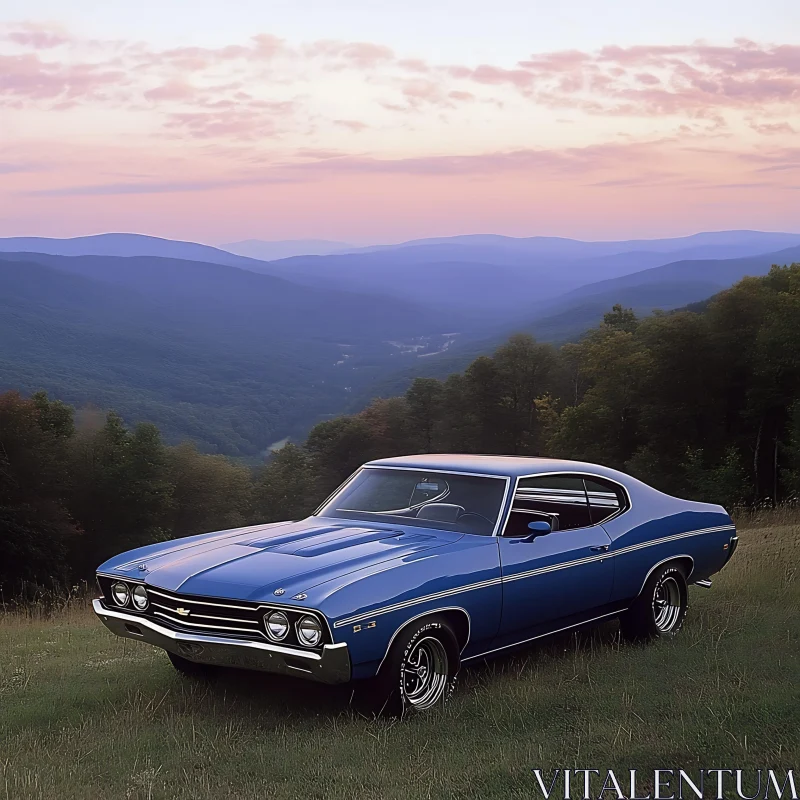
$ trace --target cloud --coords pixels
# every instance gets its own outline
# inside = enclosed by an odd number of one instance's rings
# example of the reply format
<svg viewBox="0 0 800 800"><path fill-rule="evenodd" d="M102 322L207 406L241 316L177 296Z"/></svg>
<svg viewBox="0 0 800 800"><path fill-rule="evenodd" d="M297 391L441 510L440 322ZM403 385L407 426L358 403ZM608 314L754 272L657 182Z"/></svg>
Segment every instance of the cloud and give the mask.
<svg viewBox="0 0 800 800"><path fill-rule="evenodd" d="M179 100L183 101L190 100L196 97L197 93L197 88L180 79L172 79L154 88L144 92L144 97L149 100L158 101L172 101Z"/></svg>
<svg viewBox="0 0 800 800"><path fill-rule="evenodd" d="M71 41L71 37L61 27L30 22L23 22L6 30L5 38L15 44L34 48L38 50L56 48Z"/></svg>
<svg viewBox="0 0 800 800"><path fill-rule="evenodd" d="M126 84L128 80L125 71L91 63L64 63L41 60L37 54L27 53L20 55L0 55L0 101L12 105L25 101L65 101L91 98L101 102L108 99L108 92Z"/></svg>
<svg viewBox="0 0 800 800"><path fill-rule="evenodd" d="M787 147L766 149L761 148L756 151L740 154L738 159L756 168L756 172L762 173L767 172L778 172L800 170L800 147Z"/></svg>
<svg viewBox="0 0 800 800"><path fill-rule="evenodd" d="M169 114L165 128L185 133L194 138L204 139L215 138L250 140L269 138L274 136L278 129L276 116L283 113L288 113L295 107L292 102L273 104L262 110L246 108L222 108L216 111L178 112Z"/></svg>
<svg viewBox="0 0 800 800"><path fill-rule="evenodd" d="M476 177L506 173L521 173L555 177L567 175L581 176L590 171L606 170L649 163L666 144L663 140L643 143L614 143L561 149L531 148L460 155L433 155L390 159L365 155L357 156L340 155L336 158L312 161L300 164L285 164L280 167L284 173L326 174L375 174L442 177L447 176Z"/></svg>
<svg viewBox="0 0 800 800"><path fill-rule="evenodd" d="M279 175L259 176L250 176L202 180L180 179L145 182L120 182L114 183L68 186L19 192L16 194L32 197L61 197L130 195L201 192L256 185L295 183L302 179Z"/></svg>
<svg viewBox="0 0 800 800"><path fill-rule="evenodd" d="M525 174L543 179L568 176L579 177L623 164L647 163L661 143L653 142L646 145L601 145L582 148L554 149L524 149L464 155L438 155L389 159L365 155L349 155L340 151L304 149L295 152L289 159L275 160L269 165L231 176L186 179L182 177L89 184L81 184L38 189L18 193L25 196L52 197L157 194L187 192L204 192L235 187L322 181L332 177L357 175L427 177L433 178L494 176L505 173L515 175Z"/></svg>
<svg viewBox="0 0 800 800"><path fill-rule="evenodd" d="M347 129L354 133L359 133L371 127L365 123L358 120L336 119L338 120L333 120L333 124Z"/></svg>
<svg viewBox="0 0 800 800"><path fill-rule="evenodd" d="M588 113L610 113L648 116L685 113L719 119L719 109L758 108L771 104L782 104L800 108L800 45L761 45L745 40L739 40L730 46L710 46L702 44L662 46L605 47L594 53L574 51L534 54L511 69L486 64L477 67L449 66L444 69L451 78L472 83L510 87L536 102L549 106L576 107Z"/></svg>
<svg viewBox="0 0 800 800"><path fill-rule="evenodd" d="M790 134L795 134L796 132L794 128L787 122L773 123L761 123L750 121L750 127L755 131L763 135Z"/></svg>
<svg viewBox="0 0 800 800"><path fill-rule="evenodd" d="M383 45L363 42L347 42L323 40L308 44L300 50L301 54L308 58L322 59L327 62L329 68L336 69L347 67L354 67L358 69L371 69L381 64L394 61L395 57L393 50Z"/></svg>
<svg viewBox="0 0 800 800"><path fill-rule="evenodd" d="M44 169L44 167L41 163L35 162L8 162L0 161L0 175L34 172Z"/></svg>
<svg viewBox="0 0 800 800"><path fill-rule="evenodd" d="M173 105L163 123L172 132L182 129L192 137L242 136L248 127L243 117L263 104L283 102L292 86L308 107L324 102L319 92L327 74L352 73L371 108L410 113L432 108L447 112L471 102L491 103L501 109L514 97L546 109L570 108L584 115L659 117L668 115L706 121L720 130L728 124L728 111L743 111L753 118L778 109L800 114L800 45L765 45L742 39L724 47L703 44L607 46L593 52L575 50L535 53L511 66L492 64L438 64L418 58L408 58L379 43L322 40L295 45L269 33L259 33L242 42L213 48L192 46L158 49L139 42L90 42L57 29L26 23L7 30L3 41L17 51L0 54L0 103L15 108L35 107L63 111L90 104L131 110ZM787 122L752 126L761 135L792 134L793 126ZM285 109L282 129L288 128L288 114L300 114L302 104L295 99L292 110ZM185 115L217 111L214 122ZM309 115L300 115L296 124L308 128ZM45 61L39 51L50 48L53 57ZM226 111L233 117L226 125L220 115Z"/></svg>

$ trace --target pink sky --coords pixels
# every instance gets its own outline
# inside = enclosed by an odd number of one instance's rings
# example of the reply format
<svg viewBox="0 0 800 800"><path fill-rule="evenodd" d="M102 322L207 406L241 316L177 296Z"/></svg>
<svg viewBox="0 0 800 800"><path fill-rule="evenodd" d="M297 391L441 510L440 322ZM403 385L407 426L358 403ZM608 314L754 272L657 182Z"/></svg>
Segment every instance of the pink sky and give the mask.
<svg viewBox="0 0 800 800"><path fill-rule="evenodd" d="M137 37L90 35L61 21L4 22L0 28L0 235L70 236L120 229L214 243L246 238L324 238L363 243L472 232L605 238L683 234L705 229L746 228L800 231L800 44L734 38L724 42L683 41L599 42L591 46L520 50L496 64L470 57L470 51L441 55L408 42L350 41L340 38L289 38L257 29L211 44L182 41L150 43Z"/></svg>

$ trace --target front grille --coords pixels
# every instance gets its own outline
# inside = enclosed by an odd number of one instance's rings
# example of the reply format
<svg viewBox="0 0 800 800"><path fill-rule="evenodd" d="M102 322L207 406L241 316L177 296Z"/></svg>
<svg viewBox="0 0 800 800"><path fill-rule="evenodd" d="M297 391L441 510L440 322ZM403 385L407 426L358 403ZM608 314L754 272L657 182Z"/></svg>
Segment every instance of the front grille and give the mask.
<svg viewBox="0 0 800 800"><path fill-rule="evenodd" d="M235 635L250 639L262 639L267 637L262 628L262 618L263 612L259 613L257 606L207 598L201 599L179 595L148 587L150 602L143 615L161 622L168 622L172 627L197 633ZM190 612L184 615L177 609Z"/></svg>
<svg viewBox="0 0 800 800"><path fill-rule="evenodd" d="M322 644L331 642L327 624L319 615L305 609L288 607L278 604L266 604L182 594L146 585L149 603L145 611L138 611L129 603L123 608L116 604L111 593L111 585L117 581L107 576L98 576L98 581L103 592L103 602L110 609L125 611L150 619L159 624L181 632L269 642L281 645L299 647L305 650L319 650ZM323 638L319 648L302 647L297 640L295 626L299 619L308 613L320 620L323 630ZM271 610L281 610L287 615L291 627L286 638L279 642L273 642L266 634L264 616ZM139 581L121 580L132 589Z"/></svg>

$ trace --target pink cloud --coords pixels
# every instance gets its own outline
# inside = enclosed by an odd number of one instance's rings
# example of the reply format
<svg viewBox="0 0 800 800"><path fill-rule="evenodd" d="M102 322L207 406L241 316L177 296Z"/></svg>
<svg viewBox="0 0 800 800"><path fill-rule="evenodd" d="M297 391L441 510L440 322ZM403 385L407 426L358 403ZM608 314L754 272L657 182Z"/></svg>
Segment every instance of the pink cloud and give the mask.
<svg viewBox="0 0 800 800"><path fill-rule="evenodd" d="M470 102L475 100L476 98L474 94L470 92L458 90L453 90L448 93L448 97L454 100L462 102Z"/></svg>
<svg viewBox="0 0 800 800"><path fill-rule="evenodd" d="M470 70L462 66L448 66L447 71L454 78L475 82L510 86L545 104L578 107L589 113L618 113L645 115L688 112L694 115L717 117L713 109L758 107L770 104L800 105L800 45L764 46L740 39L732 46L683 45L657 46L640 45L631 47L607 46L595 53L572 51L538 54L519 62L517 69L508 70L486 65Z"/></svg>
<svg viewBox="0 0 800 800"><path fill-rule="evenodd" d="M787 134L795 134L796 132L794 128L787 122L773 123L763 123L751 122L750 125L752 129L759 133L764 135Z"/></svg>
<svg viewBox="0 0 800 800"><path fill-rule="evenodd" d="M403 69L420 73L426 73L431 71L431 66L423 60L419 59L399 59L396 64Z"/></svg>
<svg viewBox="0 0 800 800"><path fill-rule="evenodd" d="M356 120L337 119L333 121L335 125L346 128L354 133L359 133L369 128L370 126L363 122Z"/></svg>
<svg viewBox="0 0 800 800"><path fill-rule="evenodd" d="M201 231L231 224L263 225L265 207L284 237L298 224L342 226L331 238L345 238L355 225L371 231L407 223L443 230L455 220L468 227L529 230L531 225L595 224L604 237L614 219L714 227L714 216L738 203L755 216L741 227L753 227L772 210L771 228L790 215L785 191L800 169L798 148L776 147L796 133L800 83L796 48L739 41L730 46L681 45L540 53L514 64L441 64L403 56L377 43L329 41L293 45L268 33L225 46L160 48L134 43L90 43L71 38L39 53L33 39L0 42L0 103L25 113L26 109L77 109L63 138L85 143L75 129L82 119L93 133L94 109L115 111L97 118L134 124L135 135L104 143L113 153L102 158L92 149L102 144L96 135L80 159L63 146L60 129L35 140L23 154L0 152L5 201L15 220L41 218L145 228L178 220ZM568 141L584 142L605 136L607 141L589 146L535 146L551 139L521 138L513 124L534 109L542 117L572 123ZM490 114L497 117L496 150L481 153L482 135L458 137L473 119L481 123ZM405 113L409 119L391 120L404 134L391 140L393 158L373 149L388 128L383 108ZM652 139L637 141L644 126L621 120L610 130L585 118L589 115L647 117ZM354 87L354 105L331 106L329 86ZM780 199L770 205L747 200L769 189ZM349 153L330 148L345 131L361 135L347 138ZM48 168L25 172L14 165L45 162ZM135 165L135 175L118 175L119 164ZM462 128L445 129L455 109ZM220 215L218 192L225 192L226 215ZM44 115L30 115L33 130ZM714 137L728 135L723 149ZM698 197L713 211L701 212ZM732 216L717 228L735 224Z"/></svg>
<svg viewBox="0 0 800 800"><path fill-rule="evenodd" d="M32 101L51 100L72 100L89 97L99 100L108 99L105 90L123 85L129 81L124 71L104 68L103 64L44 62L35 54L29 53L16 56L0 55L0 98Z"/></svg>
<svg viewBox="0 0 800 800"><path fill-rule="evenodd" d="M21 24L7 33L7 39L16 44L34 48L38 50L58 47L71 41L71 37L64 31L57 27L29 22Z"/></svg>
<svg viewBox="0 0 800 800"><path fill-rule="evenodd" d="M226 161L221 156L223 149L202 141L203 158L194 159L187 147L179 146L171 153L144 147L136 150L127 140L79 149L57 141L47 146L47 156L58 161L35 173L11 173L4 177L6 192L2 198L14 212L0 219L2 234L76 235L104 230L135 229L154 234L212 242L244 238L257 232L272 236L388 240L489 230L512 235L550 234L591 238L625 238L728 228L796 229L796 215L789 191L790 173L753 173L762 166L800 165L798 148L690 150L671 140L579 148L513 150L462 156L431 156L394 160L347 155L334 151L291 150L290 159L281 164L264 152L264 163L234 164L235 145ZM11 163L34 160L45 151L31 143L18 152L3 151L2 159ZM137 164L137 176L112 175L119 164Z"/></svg>
<svg viewBox="0 0 800 800"><path fill-rule="evenodd" d="M463 71L463 69L455 70L454 75L465 78L478 84L497 85L507 84L523 90L529 90L533 84L534 76L530 71L522 69L506 69L486 64L482 64L472 70Z"/></svg>
<svg viewBox="0 0 800 800"><path fill-rule="evenodd" d="M144 92L144 97L149 100L162 101L188 100L194 98L197 92L196 88L181 80L174 79L167 82L159 86Z"/></svg>
<svg viewBox="0 0 800 800"><path fill-rule="evenodd" d="M208 48L188 46L155 51L145 45L107 44L107 56L86 64L64 55L60 61L43 62L36 52L0 56L0 93L10 105L51 101L53 109L68 109L80 102L121 102L123 86L130 101L138 96L150 102L194 103L199 108L236 109L239 103L252 108L264 98L234 96L233 85L197 88L223 66L240 81L234 85L263 83L266 76L275 85L290 83L309 66L336 71L353 70L384 91L374 102L388 109L401 111L433 106L446 110L474 98L503 104L495 89L505 88L534 103L551 108L575 108L585 113L637 116L685 115L723 125L725 109L760 111L771 105L800 107L800 45L767 46L741 39L729 47L700 44L620 47L612 44L592 54L575 50L535 54L511 68L491 64L467 65L435 65L418 58L399 58L390 47L375 43L324 40L294 47L275 35L264 33L251 37L247 43ZM16 27L6 39L33 48L40 41L53 47L67 43L75 50L81 42L58 31L25 25ZM420 76L409 81L409 72Z"/></svg>
<svg viewBox="0 0 800 800"><path fill-rule="evenodd" d="M272 117L250 110L226 110L194 112L182 112L169 114L165 127L188 135L196 139L224 138L236 140L253 140L273 137L277 130L276 122Z"/></svg>

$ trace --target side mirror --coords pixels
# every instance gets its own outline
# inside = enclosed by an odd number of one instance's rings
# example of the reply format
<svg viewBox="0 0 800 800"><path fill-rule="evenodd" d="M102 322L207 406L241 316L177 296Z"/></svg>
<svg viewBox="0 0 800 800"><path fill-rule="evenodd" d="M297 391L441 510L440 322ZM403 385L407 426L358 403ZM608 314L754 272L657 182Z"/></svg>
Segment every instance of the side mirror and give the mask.
<svg viewBox="0 0 800 800"><path fill-rule="evenodd" d="M552 530L551 524L544 520L534 520L536 521L529 522L527 528L535 534L543 535L544 534L549 534Z"/></svg>

